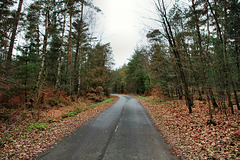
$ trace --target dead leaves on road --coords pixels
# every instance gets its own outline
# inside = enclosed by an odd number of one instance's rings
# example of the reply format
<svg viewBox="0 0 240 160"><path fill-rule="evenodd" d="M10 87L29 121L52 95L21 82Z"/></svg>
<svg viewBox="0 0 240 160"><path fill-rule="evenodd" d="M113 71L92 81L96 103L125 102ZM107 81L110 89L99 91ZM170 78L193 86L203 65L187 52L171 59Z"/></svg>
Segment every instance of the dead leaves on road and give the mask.
<svg viewBox="0 0 240 160"><path fill-rule="evenodd" d="M173 147L172 152L178 156L182 159L217 159L221 160L230 159L240 159L240 114L239 110L235 109L235 114L231 114L229 109L228 114L228 120L225 115L218 112L214 114L214 121L216 122L216 126L212 125L206 125L209 118L208 107L206 103L201 101L195 101L194 104L193 113L189 115L187 107L184 101L177 100L158 104L154 104L149 101L139 99L142 104L144 105L154 122L154 124L159 132L163 135L166 141Z"/></svg>

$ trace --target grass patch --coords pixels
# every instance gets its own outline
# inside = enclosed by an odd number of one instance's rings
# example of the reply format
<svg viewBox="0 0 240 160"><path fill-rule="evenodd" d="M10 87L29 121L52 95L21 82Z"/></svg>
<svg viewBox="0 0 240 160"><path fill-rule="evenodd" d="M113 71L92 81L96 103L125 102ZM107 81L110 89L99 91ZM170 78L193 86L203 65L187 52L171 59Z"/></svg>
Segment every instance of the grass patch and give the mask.
<svg viewBox="0 0 240 160"><path fill-rule="evenodd" d="M146 97L140 96L137 97L143 100L149 101L150 100Z"/></svg>
<svg viewBox="0 0 240 160"><path fill-rule="evenodd" d="M83 109L79 109L79 108L73 111L67 112L62 115L62 118L73 117L77 115L77 114L82 112L83 111L84 112L92 108L95 108L100 104L108 103L114 100L114 98L110 98L110 99L105 100L96 104L93 104L89 106L84 107Z"/></svg>
<svg viewBox="0 0 240 160"><path fill-rule="evenodd" d="M99 104L108 103L114 100L116 98L111 98L109 99L108 99L98 103Z"/></svg>
<svg viewBox="0 0 240 160"><path fill-rule="evenodd" d="M30 129L28 130L35 130L33 129L38 130L42 130L49 129L51 128L47 126L42 123L33 123L31 124L30 124L28 128Z"/></svg>
<svg viewBox="0 0 240 160"><path fill-rule="evenodd" d="M67 112L62 115L62 118L73 117L78 114L77 113L76 111L69 111L71 112Z"/></svg>

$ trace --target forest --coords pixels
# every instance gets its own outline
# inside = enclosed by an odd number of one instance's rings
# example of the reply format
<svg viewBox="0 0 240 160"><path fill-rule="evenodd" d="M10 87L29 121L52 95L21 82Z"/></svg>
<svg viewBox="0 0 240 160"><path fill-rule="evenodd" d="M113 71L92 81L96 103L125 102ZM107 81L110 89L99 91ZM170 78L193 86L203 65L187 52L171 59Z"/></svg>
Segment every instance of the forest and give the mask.
<svg viewBox="0 0 240 160"><path fill-rule="evenodd" d="M111 93L126 94L133 94L142 97L156 96L159 103L162 97L173 100L180 100L186 105L188 114L194 114L194 107L200 100L208 106L207 111L209 118L205 121L212 125L216 125L214 118L215 110L217 110L224 116L239 114L240 106L239 100L240 90L240 2L236 0L201 0L175 1L174 5L170 8L166 5L164 0L153 0L156 9L155 13L156 17L147 17L158 23L158 28L150 29L146 35L148 44L137 46L128 63L117 69L113 69L114 63L111 43L103 43L93 35L92 27L97 14L101 14L101 9L90 0L36 0L32 1L18 0L1 0L0 5L0 120L5 124L5 128L1 126L1 138L0 142L1 150L5 150L7 146L13 142L10 137L16 134L16 126L26 119L29 130L29 124L36 128L48 128L38 121L45 117L40 114L52 107L62 107L70 105L74 106L72 111L68 110L69 115L63 115L69 117L82 111L76 109L76 104L95 107L95 103L104 102L110 98ZM56 119L48 119L47 120L55 123ZM14 156L10 154L6 156Z"/></svg>
<svg viewBox="0 0 240 160"><path fill-rule="evenodd" d="M159 23L159 28L150 30L147 35L149 45L137 47L129 63L120 68L114 72L113 91L119 93L136 93L140 95L151 95L151 91L158 89L164 95L173 98L184 99L188 108L189 113L192 113L193 102L195 99L200 100L208 100L210 116L212 117L211 112L212 108L219 108L223 111L230 107L233 115L235 105L240 110L239 100L240 78L240 33L239 26L240 14L239 16L240 5L239 1L207 1L195 0L189 1L189 6L180 2L176 3L171 9L167 9L163 1L155 1L155 5L159 19L152 19Z"/></svg>
<svg viewBox="0 0 240 160"><path fill-rule="evenodd" d="M40 145L40 149L50 145L63 136L72 132L75 128L104 110L108 104L113 102L114 98L110 98L110 79L111 69L113 65L112 50L110 43L103 43L93 36L93 27L97 14L101 14L101 10L90 0L36 0L32 1L22 0L1 0L0 3L0 108L0 147L1 153L0 159L28 159L42 150L33 148ZM42 131L46 134L41 138L42 144L36 144L37 140L40 136L38 131ZM56 129L56 125L50 126L53 123L58 124ZM52 136L51 140L44 139Z"/></svg>
<svg viewBox="0 0 240 160"><path fill-rule="evenodd" d="M94 20L94 15L101 11L92 2L82 1L49 1L39 0L29 3L29 4L19 0L17 12L9 9L17 2L14 1L4 0L1 5L1 93L1 104L6 107L19 106L25 106L32 107L42 103L47 100L46 97L56 100L60 93L70 96L73 102L78 97L93 92L98 88L99 94L105 93L109 97L109 77L112 64L112 51L109 43L103 44L93 36L89 30L90 23ZM19 33L21 42L18 42L16 34ZM94 95L88 95L95 99ZM51 97L44 95L51 94ZM20 10L25 7L24 11ZM14 47L16 52L14 54ZM104 100L100 98L99 101Z"/></svg>

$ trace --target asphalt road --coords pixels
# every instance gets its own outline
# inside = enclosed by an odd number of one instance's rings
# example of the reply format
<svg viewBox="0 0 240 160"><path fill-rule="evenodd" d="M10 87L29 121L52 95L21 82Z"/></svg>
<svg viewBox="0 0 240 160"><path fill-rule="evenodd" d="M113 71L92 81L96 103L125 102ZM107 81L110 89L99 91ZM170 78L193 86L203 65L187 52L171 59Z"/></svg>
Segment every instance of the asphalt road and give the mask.
<svg viewBox="0 0 240 160"><path fill-rule="evenodd" d="M80 127L74 132L68 136L65 137L50 149L39 155L37 159L42 160L136 160L173 160L178 159L177 157L172 155L169 151L170 147L166 144L153 125L151 120L145 110L138 101L137 99L127 96L119 95L120 99L116 103L106 110Z"/></svg>

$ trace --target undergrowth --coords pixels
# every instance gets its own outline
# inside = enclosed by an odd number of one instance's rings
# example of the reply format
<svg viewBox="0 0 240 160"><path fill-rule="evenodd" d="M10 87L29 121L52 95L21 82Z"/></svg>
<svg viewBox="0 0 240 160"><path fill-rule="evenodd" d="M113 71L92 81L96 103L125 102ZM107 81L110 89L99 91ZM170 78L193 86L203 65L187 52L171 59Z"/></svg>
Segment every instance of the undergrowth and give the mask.
<svg viewBox="0 0 240 160"><path fill-rule="evenodd" d="M100 104L108 103L114 100L114 98L109 98L111 99L107 99L101 102L96 103L98 104L93 104L89 106L87 106L83 108L78 108L72 111L71 111L64 113L63 112L62 118L73 117L77 115L79 113L84 112L92 108L95 108Z"/></svg>

